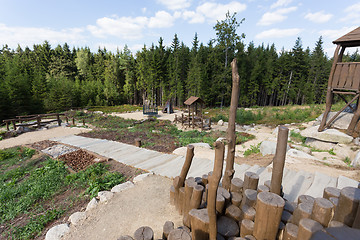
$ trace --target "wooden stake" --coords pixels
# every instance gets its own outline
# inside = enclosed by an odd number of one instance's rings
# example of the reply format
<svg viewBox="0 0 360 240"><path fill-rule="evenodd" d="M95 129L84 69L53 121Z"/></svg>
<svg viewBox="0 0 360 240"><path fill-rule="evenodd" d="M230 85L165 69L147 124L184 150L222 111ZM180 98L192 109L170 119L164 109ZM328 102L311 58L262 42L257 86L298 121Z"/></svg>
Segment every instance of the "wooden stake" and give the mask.
<svg viewBox="0 0 360 240"><path fill-rule="evenodd" d="M315 198L309 195L300 195L298 198L298 203L300 203L298 204L307 202L312 205L313 205L315 200Z"/></svg>
<svg viewBox="0 0 360 240"><path fill-rule="evenodd" d="M312 235L316 232L323 229L323 226L319 223L314 220L308 218L304 218L299 221L298 235L298 239L305 240L310 240Z"/></svg>
<svg viewBox="0 0 360 240"><path fill-rule="evenodd" d="M292 223L296 225L298 225L300 220L303 218L310 218L312 212L313 204L312 204L308 202L304 202L299 204L298 204L297 208L296 208L290 221Z"/></svg>
<svg viewBox="0 0 360 240"><path fill-rule="evenodd" d="M360 200L360 189L358 188L350 187L346 187L341 190L338 204L335 211L333 219L334 220L342 222L348 226L352 226L356 215Z"/></svg>
<svg viewBox="0 0 360 240"><path fill-rule="evenodd" d="M242 199L242 195L240 193L236 192L231 192L231 203L236 206L239 207L241 203Z"/></svg>
<svg viewBox="0 0 360 240"><path fill-rule="evenodd" d="M209 223L208 210L206 209L191 209L189 213L191 219L192 235L192 240L208 240L209 238Z"/></svg>
<svg viewBox="0 0 360 240"><path fill-rule="evenodd" d="M137 229L134 234L134 240L153 240L154 234L153 230L150 227L144 226Z"/></svg>
<svg viewBox="0 0 360 240"><path fill-rule="evenodd" d="M135 146L137 147L141 147L141 139L140 138L136 138L135 141Z"/></svg>
<svg viewBox="0 0 360 240"><path fill-rule="evenodd" d="M243 199L241 205L242 206L247 205L255 208L257 197L257 191L252 189L246 189L243 194Z"/></svg>
<svg viewBox="0 0 360 240"><path fill-rule="evenodd" d="M185 181L185 191L183 203L183 224L188 227L190 227L190 217L188 216L190 209L191 211L190 203L194 188L197 184L193 178L191 180L190 178Z"/></svg>
<svg viewBox="0 0 360 240"><path fill-rule="evenodd" d="M190 240L192 239L190 233L189 233L183 229L176 229L171 231L168 237L168 240Z"/></svg>
<svg viewBox="0 0 360 240"><path fill-rule="evenodd" d="M333 187L326 187L324 190L323 194L323 198L328 199L331 197L335 197L339 198L340 194L340 189Z"/></svg>
<svg viewBox="0 0 360 240"><path fill-rule="evenodd" d="M225 216L226 216L233 219L234 220L238 222L241 220L241 212L240 208L234 205L230 205L230 206L226 208L225 212Z"/></svg>
<svg viewBox="0 0 360 240"><path fill-rule="evenodd" d="M231 179L231 184L230 191L233 192L242 193L242 189L243 187L244 181L239 178L235 178Z"/></svg>
<svg viewBox="0 0 360 240"><path fill-rule="evenodd" d="M294 224L290 223L287 223L285 227L285 229L283 237L284 240L297 240L298 230L298 226Z"/></svg>
<svg viewBox="0 0 360 240"><path fill-rule="evenodd" d="M235 127L236 113L238 105L239 97L239 76L236 57L231 63L232 71L232 89L230 109L228 127L227 131L228 149L226 161L226 167L222 183L222 187L226 189L226 190L230 190L230 184L233 177L234 172L234 162L235 152L236 140Z"/></svg>
<svg viewBox="0 0 360 240"><path fill-rule="evenodd" d="M168 237L171 231L174 230L174 223L171 221L166 221L163 227L163 239L165 239L166 240Z"/></svg>
<svg viewBox="0 0 360 240"><path fill-rule="evenodd" d="M248 219L245 219L240 222L240 237L245 237L247 235L251 235L253 234L254 226L254 222Z"/></svg>
<svg viewBox="0 0 360 240"><path fill-rule="evenodd" d="M251 189L256 190L258 185L259 177L259 175L253 172L245 172L244 177L243 192L247 189Z"/></svg>
<svg viewBox="0 0 360 240"><path fill-rule="evenodd" d="M239 224L234 220L228 217L224 216L220 216L218 220L217 221L217 225L218 233L227 239L231 237L238 236L239 234ZM211 228L210 231L211 233Z"/></svg>
<svg viewBox="0 0 360 240"><path fill-rule="evenodd" d="M311 219L312 219L318 222L324 226L325 227L327 227L330 221L332 216L333 204L328 200L324 198L316 198L314 202L313 208L312 210Z"/></svg>
<svg viewBox="0 0 360 240"><path fill-rule="evenodd" d="M223 166L224 154L224 144L220 142L216 142L214 143L215 153L215 158L213 174L209 177L209 183L207 207L209 220L209 239L212 240L216 240L217 230L216 204L217 192L218 186L221 178Z"/></svg>
<svg viewBox="0 0 360 240"><path fill-rule="evenodd" d="M273 160L273 167L271 181L270 192L280 195L281 191L281 187L284 167L287 148L287 144L288 136L289 129L283 126L279 126L278 129L278 134L276 150L275 156Z"/></svg>
<svg viewBox="0 0 360 240"><path fill-rule="evenodd" d="M259 240L262 239L275 239L277 235L278 230L281 219L282 212L285 204L285 201L279 195L269 192L262 192L257 195L256 214L254 222L254 232L253 234L255 238Z"/></svg>
<svg viewBox="0 0 360 240"><path fill-rule="evenodd" d="M200 185L196 185L193 189L193 191L190 202L190 210L195 208L196 209L200 207L203 194L204 188L204 187Z"/></svg>
<svg viewBox="0 0 360 240"><path fill-rule="evenodd" d="M241 220L245 219L254 220L255 218L255 216L256 212L254 208L247 205L245 205L241 207Z"/></svg>

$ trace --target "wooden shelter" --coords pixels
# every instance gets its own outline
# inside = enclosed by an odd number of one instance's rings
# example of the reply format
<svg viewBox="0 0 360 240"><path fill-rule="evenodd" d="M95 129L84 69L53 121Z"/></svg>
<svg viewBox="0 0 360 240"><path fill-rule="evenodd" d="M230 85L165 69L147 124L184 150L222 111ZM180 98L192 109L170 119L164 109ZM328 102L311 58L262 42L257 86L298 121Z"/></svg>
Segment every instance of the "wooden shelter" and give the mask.
<svg viewBox="0 0 360 240"><path fill-rule="evenodd" d="M195 128L195 125L200 122L202 126L203 122L202 110L205 103L201 98L193 96L189 97L184 103L188 108L188 115L187 122L188 126L192 125L193 128Z"/></svg>
<svg viewBox="0 0 360 240"><path fill-rule="evenodd" d="M354 134L354 130L360 116L360 103L359 105L360 97L360 62L342 62L343 55L347 47L356 47L360 46L360 26L354 30L332 42L337 45L334 55L333 62L328 82L326 102L326 108L318 131L322 131L329 126L344 109L357 100L356 110L354 108L354 115L347 129L347 134L352 135ZM328 113L330 112L334 96L334 94L338 94L347 104L328 121L327 122ZM349 103L345 98L344 95L352 95L353 97Z"/></svg>

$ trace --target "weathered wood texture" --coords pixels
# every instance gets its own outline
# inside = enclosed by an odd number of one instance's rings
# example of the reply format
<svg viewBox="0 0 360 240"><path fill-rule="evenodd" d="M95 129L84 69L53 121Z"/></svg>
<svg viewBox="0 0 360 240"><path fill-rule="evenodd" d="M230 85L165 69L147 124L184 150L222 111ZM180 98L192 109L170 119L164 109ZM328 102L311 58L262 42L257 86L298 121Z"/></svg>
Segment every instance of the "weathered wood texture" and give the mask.
<svg viewBox="0 0 360 240"><path fill-rule="evenodd" d="M299 204L298 204L297 208L294 210L292 218L291 217L290 222L296 225L298 225L300 220L304 218L310 218L310 217L312 213L313 204L312 204L308 202L304 202Z"/></svg>
<svg viewBox="0 0 360 240"><path fill-rule="evenodd" d="M191 230L193 240L208 240L209 238L209 218L207 209L191 209L189 213L191 219L191 223L192 231Z"/></svg>
<svg viewBox="0 0 360 240"><path fill-rule="evenodd" d="M323 229L323 226L319 223L314 220L307 218L303 218L305 219L301 219L299 223L298 234L298 239L305 240L310 240L312 236L314 233Z"/></svg>
<svg viewBox="0 0 360 240"><path fill-rule="evenodd" d="M247 235L252 235L253 233L254 227L254 223L253 221L248 219L245 219L241 221L240 226L240 235L241 237L245 237Z"/></svg>
<svg viewBox="0 0 360 240"><path fill-rule="evenodd" d="M225 216L220 216L218 220L217 221L217 230L220 235L226 238L226 239L231 237L238 236L239 234L239 227L238 223L234 220ZM211 229L210 230L211 232Z"/></svg>
<svg viewBox="0 0 360 240"><path fill-rule="evenodd" d="M154 234L153 230L149 227L148 226L144 226L137 229L134 234L134 239L137 240L153 240L154 236Z"/></svg>
<svg viewBox="0 0 360 240"><path fill-rule="evenodd" d="M235 127L236 113L238 105L239 95L239 81L240 77L239 77L237 61L235 57L231 63L232 71L232 89L230 109L228 125L227 134L228 145L228 149L226 161L226 167L222 183L222 187L230 191L230 184L233 177L234 171L234 162L235 152L236 140Z"/></svg>
<svg viewBox="0 0 360 240"><path fill-rule="evenodd" d="M298 226L294 224L290 223L287 223L285 227L285 229L283 237L284 240L295 240L297 239L298 231Z"/></svg>
<svg viewBox="0 0 360 240"><path fill-rule="evenodd" d="M173 229L174 231L174 223L171 221L166 221L163 227L163 234L162 236L164 240L165 238L165 240L169 237L168 236Z"/></svg>
<svg viewBox="0 0 360 240"><path fill-rule="evenodd" d="M311 219L312 219L318 222L324 226L325 227L327 227L331 219L332 215L333 208L333 204L327 199L323 198L316 198L314 202L313 208L312 210Z"/></svg>
<svg viewBox="0 0 360 240"><path fill-rule="evenodd" d="M168 240L190 240L192 239L190 233L189 233L186 231L182 229L175 229L171 231L168 237Z"/></svg>
<svg viewBox="0 0 360 240"><path fill-rule="evenodd" d="M335 211L333 219L337 221L343 222L346 225L351 227L354 221L355 217L357 213L357 209L359 205L360 199L360 189L358 188L350 187L346 187L341 190L338 204Z"/></svg>
<svg viewBox="0 0 360 240"><path fill-rule="evenodd" d="M251 189L256 190L258 185L259 177L259 175L253 172L245 172L244 176L243 191L243 192L247 189Z"/></svg>

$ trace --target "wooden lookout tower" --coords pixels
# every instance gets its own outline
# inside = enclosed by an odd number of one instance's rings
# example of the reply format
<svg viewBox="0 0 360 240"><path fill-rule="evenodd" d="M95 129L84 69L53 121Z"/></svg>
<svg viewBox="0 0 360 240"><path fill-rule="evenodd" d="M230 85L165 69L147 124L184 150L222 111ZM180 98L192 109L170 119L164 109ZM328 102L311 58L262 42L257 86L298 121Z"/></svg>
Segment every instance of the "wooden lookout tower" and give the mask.
<svg viewBox="0 0 360 240"><path fill-rule="evenodd" d="M326 101L326 108L318 131L322 131L330 125L344 109L357 100L356 110L354 108L354 115L347 129L347 135L354 135L354 130L360 116L360 62L342 62L344 52L347 47L360 47L360 26L354 30L332 42L337 45L334 55L333 62L328 82ZM327 122L328 113L330 112L334 96L334 94L338 94L347 104L328 121ZM352 95L353 97L348 103L343 95Z"/></svg>
<svg viewBox="0 0 360 240"><path fill-rule="evenodd" d="M193 129L199 122L202 126L203 121L202 110L205 103L201 98L193 96L189 97L184 103L187 107L188 105L188 116L187 121L188 119L188 126L192 125Z"/></svg>

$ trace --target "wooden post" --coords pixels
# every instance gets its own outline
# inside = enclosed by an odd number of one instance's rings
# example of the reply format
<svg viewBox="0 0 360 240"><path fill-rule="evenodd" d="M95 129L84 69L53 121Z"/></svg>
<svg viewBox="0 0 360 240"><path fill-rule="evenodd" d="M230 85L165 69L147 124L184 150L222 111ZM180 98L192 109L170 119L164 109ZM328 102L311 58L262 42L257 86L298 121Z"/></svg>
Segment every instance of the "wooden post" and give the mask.
<svg viewBox="0 0 360 240"><path fill-rule="evenodd" d="M189 104L188 107L188 125L190 129L191 123L190 124L191 119L191 108Z"/></svg>
<svg viewBox="0 0 360 240"><path fill-rule="evenodd" d="M209 176L209 180L208 199L207 206L209 221L209 239L212 240L216 240L217 230L217 226L216 205L217 191L219 183L221 178L223 166L224 154L224 144L220 142L216 142L214 143L215 153L215 158L213 174Z"/></svg>
<svg viewBox="0 0 360 240"><path fill-rule="evenodd" d="M247 205L245 205L241 207L241 220L245 219L254 220L256 212L254 208Z"/></svg>
<svg viewBox="0 0 360 240"><path fill-rule="evenodd" d="M163 227L163 235L162 235L165 240L167 239L171 231L174 230L174 223L171 221L166 221Z"/></svg>
<svg viewBox="0 0 360 240"><path fill-rule="evenodd" d="M245 219L240 222L240 237L245 237L247 235L252 235L253 233L254 227L254 223L253 221L248 219Z"/></svg>
<svg viewBox="0 0 360 240"><path fill-rule="evenodd" d="M259 175L253 172L245 172L244 176L243 191L243 192L247 189L251 189L256 190L258 185L259 177Z"/></svg>
<svg viewBox="0 0 360 240"><path fill-rule="evenodd" d="M16 130L16 121L13 120L12 122L14 130Z"/></svg>
<svg viewBox="0 0 360 240"><path fill-rule="evenodd" d="M225 212L225 216L226 216L233 219L234 220L238 222L241 220L241 211L239 207L232 204L226 208Z"/></svg>
<svg viewBox="0 0 360 240"><path fill-rule="evenodd" d="M189 234L186 230L182 229L176 229L172 231L171 231L168 237L168 240L190 240L192 239L190 233Z"/></svg>
<svg viewBox="0 0 360 240"><path fill-rule="evenodd" d="M191 165L192 160L194 155L194 146L192 145L188 145L187 147L187 151L185 161L181 171L180 175L174 178L173 183L173 185L175 189L174 200L175 198L175 206L177 210L181 210L181 206L179 204L179 188L182 187L183 187L187 174Z"/></svg>
<svg viewBox="0 0 360 240"><path fill-rule="evenodd" d="M136 138L135 141L135 146L137 147L141 147L141 139L140 138Z"/></svg>
<svg viewBox="0 0 360 240"><path fill-rule="evenodd" d="M195 111L197 110L193 108L195 108L193 105L192 116L192 127L194 130L195 126L195 115L194 111ZM195 105L196 107L196 102Z"/></svg>
<svg viewBox="0 0 360 240"><path fill-rule="evenodd" d="M257 191L252 189L246 189L243 193L243 199L241 205L242 206L247 205L255 208L255 206L257 198Z"/></svg>
<svg viewBox="0 0 360 240"><path fill-rule="evenodd" d="M296 225L298 225L300 220L303 218L310 218L311 216L313 206L314 205L308 202L304 202L299 204L298 204L297 208L294 210L293 215L290 221L292 223Z"/></svg>
<svg viewBox="0 0 360 240"><path fill-rule="evenodd" d="M359 203L357 211L352 227L355 228L360 229L360 203Z"/></svg>
<svg viewBox="0 0 360 240"><path fill-rule="evenodd" d="M360 200L360 189L358 188L350 187L346 187L341 190L338 204L335 211L333 219L337 221L342 222L348 226L352 226L356 215Z"/></svg>
<svg viewBox="0 0 360 240"><path fill-rule="evenodd" d="M191 219L192 240L208 240L209 238L209 220L208 213L207 209L203 208L205 209L194 209L190 210L189 214Z"/></svg>
<svg viewBox="0 0 360 240"><path fill-rule="evenodd" d="M315 198L309 195L307 195L303 194L305 195L300 195L298 198L298 204L302 203L306 203L307 202L311 204L312 206L315 200Z"/></svg>
<svg viewBox="0 0 360 240"><path fill-rule="evenodd" d="M236 206L239 207L240 207L240 206L242 199L242 195L240 193L236 192L231 192L231 203Z"/></svg>
<svg viewBox="0 0 360 240"><path fill-rule="evenodd" d="M57 116L58 127L59 126L61 126L61 121L59 113L57 113L56 117ZM85 125L85 124L84 123L84 125Z"/></svg>
<svg viewBox="0 0 360 240"><path fill-rule="evenodd" d="M41 117L39 115L36 117L38 127L40 130L41 126Z"/></svg>
<svg viewBox="0 0 360 240"><path fill-rule="evenodd" d="M72 125L76 126L75 125L75 118L73 116L72 121Z"/></svg>
<svg viewBox="0 0 360 240"><path fill-rule="evenodd" d="M271 181L270 192L280 195L281 191L281 186L282 182L283 172L285 161L287 146L288 135L289 129L283 126L279 126L278 129L278 134L276 151L275 156L273 160L273 167Z"/></svg>
<svg viewBox="0 0 360 240"><path fill-rule="evenodd" d="M6 127L7 131L10 131L9 127L9 123L10 122L6 121Z"/></svg>
<svg viewBox="0 0 360 240"><path fill-rule="evenodd" d="M200 207L203 194L204 188L204 187L200 185L196 185L193 189L193 191L190 202L190 210L192 209L196 209Z"/></svg>
<svg viewBox="0 0 360 240"><path fill-rule="evenodd" d="M184 114L182 112L181 117L181 123L183 127L184 124Z"/></svg>
<svg viewBox="0 0 360 240"><path fill-rule="evenodd" d="M282 213L285 203L284 199L278 195L270 192L262 192L257 195L256 214L254 222L254 232L253 234L256 239L275 239L277 235L278 230L281 219Z"/></svg>
<svg viewBox="0 0 360 240"><path fill-rule="evenodd" d="M290 223L287 223L285 227L284 236L283 234L283 239L288 240L297 240L298 230L298 226L294 224Z"/></svg>
<svg viewBox="0 0 360 240"><path fill-rule="evenodd" d="M150 227L144 226L137 229L134 234L134 239L137 240L153 240L154 236L154 232L153 231Z"/></svg>
<svg viewBox="0 0 360 240"><path fill-rule="evenodd" d="M222 187L228 190L230 189L230 184L233 177L234 172L234 162L235 152L236 140L235 127L236 113L238 105L239 97L239 76L236 57L231 63L232 71L232 90L230 110L229 117L228 127L227 131L228 149L226 161L226 167L224 175L222 182Z"/></svg>
<svg viewBox="0 0 360 240"><path fill-rule="evenodd" d="M326 187L324 190L323 194L323 198L328 199L331 197L335 197L339 198L340 194L340 189L333 187Z"/></svg>
<svg viewBox="0 0 360 240"><path fill-rule="evenodd" d="M83 122L83 126L85 126L85 119L83 119L82 122Z"/></svg>
<svg viewBox="0 0 360 240"><path fill-rule="evenodd" d="M325 227L327 227L331 219L332 215L333 204L328 200L324 198L316 198L314 202L313 208L312 210L311 219L312 219L318 222L324 226Z"/></svg>
<svg viewBox="0 0 360 240"><path fill-rule="evenodd" d="M185 184L183 204L183 224L188 227L190 227L190 218L188 214L191 209L190 207L190 203L193 191L194 188L197 184L193 178L192 179L188 178L190 179L185 180Z"/></svg>
<svg viewBox="0 0 360 240"><path fill-rule="evenodd" d="M233 192L242 193L242 189L243 187L244 181L239 178L234 178L230 180L232 181L231 182L230 191Z"/></svg>
<svg viewBox="0 0 360 240"><path fill-rule="evenodd" d="M68 122L68 116L65 116L65 120L67 124Z"/></svg>
<svg viewBox="0 0 360 240"><path fill-rule="evenodd" d="M319 223L314 220L308 218L304 218L300 220L298 230L298 239L305 240L310 240L312 235L316 232L323 229L323 226Z"/></svg>

